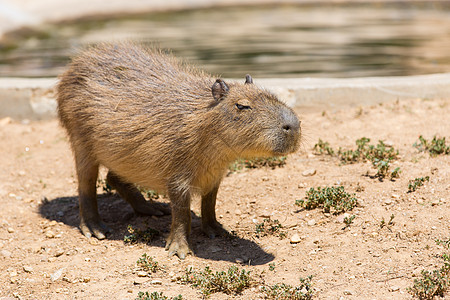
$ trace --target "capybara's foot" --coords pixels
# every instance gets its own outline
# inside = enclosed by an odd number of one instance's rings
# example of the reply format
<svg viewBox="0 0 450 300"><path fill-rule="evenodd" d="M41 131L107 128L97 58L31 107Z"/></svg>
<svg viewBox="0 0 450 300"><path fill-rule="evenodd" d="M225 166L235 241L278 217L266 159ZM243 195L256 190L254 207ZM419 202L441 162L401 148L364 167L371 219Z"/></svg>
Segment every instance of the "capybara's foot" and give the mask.
<svg viewBox="0 0 450 300"><path fill-rule="evenodd" d="M82 234L88 238L95 236L96 238L101 240L106 238L106 234L112 232L112 231L106 224L101 221L86 221L82 220L80 224L80 227Z"/></svg>
<svg viewBox="0 0 450 300"><path fill-rule="evenodd" d="M219 222L215 221L214 222L206 223L207 224L202 224L202 230L209 238L213 239L217 236L228 236L230 235L229 231L225 228Z"/></svg>
<svg viewBox="0 0 450 300"><path fill-rule="evenodd" d="M169 215L171 212L170 208L166 204L147 201L143 202L137 202L137 200L133 205L134 210L137 214L150 215L158 216Z"/></svg>
<svg viewBox="0 0 450 300"><path fill-rule="evenodd" d="M169 251L168 252L169 257L176 255L181 259L183 260L186 258L187 254L192 254L192 252L186 239L184 238L179 238L177 239L169 237L167 240L165 249Z"/></svg>

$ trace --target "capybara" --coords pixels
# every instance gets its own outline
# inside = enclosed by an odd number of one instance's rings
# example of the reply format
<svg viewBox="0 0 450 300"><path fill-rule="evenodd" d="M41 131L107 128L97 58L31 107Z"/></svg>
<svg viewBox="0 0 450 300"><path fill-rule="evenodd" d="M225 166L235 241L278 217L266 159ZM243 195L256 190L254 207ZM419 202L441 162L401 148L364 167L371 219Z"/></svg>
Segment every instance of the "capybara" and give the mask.
<svg viewBox="0 0 450 300"><path fill-rule="evenodd" d="M66 128L74 154L78 181L80 217L80 229L85 236L103 239L109 230L99 216L96 197L96 187L99 165L108 168L107 181L139 214L162 215L170 212L160 204L147 202L135 185L167 193L171 203L172 223L166 246L170 256L175 255L182 259L191 252L188 243L191 219L190 210L191 196L201 195L202 230L211 238L227 231L216 221L215 210L217 191L228 166L236 159L285 155L298 149L301 134L299 119L293 111L269 92L255 85L249 74L243 83L226 82L222 79L217 79L161 50L129 42L92 46L73 59L65 73L61 75L57 90L58 111L61 123Z"/></svg>

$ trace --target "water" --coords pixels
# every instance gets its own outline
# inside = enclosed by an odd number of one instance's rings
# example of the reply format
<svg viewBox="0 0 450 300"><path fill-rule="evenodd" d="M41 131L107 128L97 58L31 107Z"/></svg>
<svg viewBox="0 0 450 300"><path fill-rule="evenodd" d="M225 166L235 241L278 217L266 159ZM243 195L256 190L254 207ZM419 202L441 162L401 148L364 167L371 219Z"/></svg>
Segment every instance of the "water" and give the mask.
<svg viewBox="0 0 450 300"><path fill-rule="evenodd" d="M184 57L198 64L209 72L227 77L242 78L248 72L254 77L343 77L413 75L446 72L450 72L450 7L427 3L422 5L357 5L279 6L220 8L186 11L173 13L156 13L123 18L83 21L45 26L36 30L11 36L5 41L0 41L0 76L15 76L38 77L54 76L61 73L70 56L81 46L92 43L124 39L138 40L172 50L178 56Z"/></svg>

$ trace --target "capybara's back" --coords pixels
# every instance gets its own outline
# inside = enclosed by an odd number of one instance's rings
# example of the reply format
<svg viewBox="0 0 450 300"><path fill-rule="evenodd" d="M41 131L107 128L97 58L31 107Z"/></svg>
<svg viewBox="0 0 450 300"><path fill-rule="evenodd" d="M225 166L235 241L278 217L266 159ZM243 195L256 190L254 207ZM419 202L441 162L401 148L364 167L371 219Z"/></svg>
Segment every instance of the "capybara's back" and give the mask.
<svg viewBox="0 0 450 300"><path fill-rule="evenodd" d="M193 192L202 195L203 230L210 236L223 232L223 228L216 222L214 210L216 193L227 166L239 157L248 157L282 155L297 150L300 137L300 122L293 111L268 92L254 85L249 75L244 83L227 83L221 79L216 79L158 50L130 43L106 44L90 48L74 59L67 70L61 77L57 90L58 111L61 122L67 130L74 153L79 184L81 230L87 236L93 235L103 239L108 229L98 215L95 193L95 186L99 164L109 169L107 180L138 212L160 215L165 211L145 201L136 188L135 184L169 193L172 205L172 229L168 241L169 254L178 254L182 259L189 251L187 240L190 223L190 197Z"/></svg>

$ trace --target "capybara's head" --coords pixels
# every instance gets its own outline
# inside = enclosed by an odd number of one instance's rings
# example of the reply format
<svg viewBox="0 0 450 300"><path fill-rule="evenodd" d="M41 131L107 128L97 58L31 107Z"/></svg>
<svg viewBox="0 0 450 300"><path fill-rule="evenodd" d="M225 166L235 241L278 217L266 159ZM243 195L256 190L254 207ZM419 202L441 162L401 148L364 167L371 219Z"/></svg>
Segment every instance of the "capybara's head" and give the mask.
<svg viewBox="0 0 450 300"><path fill-rule="evenodd" d="M251 77L247 74L245 84L228 84L221 79L217 79L212 88L212 92L215 102L213 106L220 114L215 121L216 128L215 132L235 156L245 158L275 156L285 155L296 151L299 145L301 134L300 122L294 111L282 102L274 95L267 91L256 86Z"/></svg>

